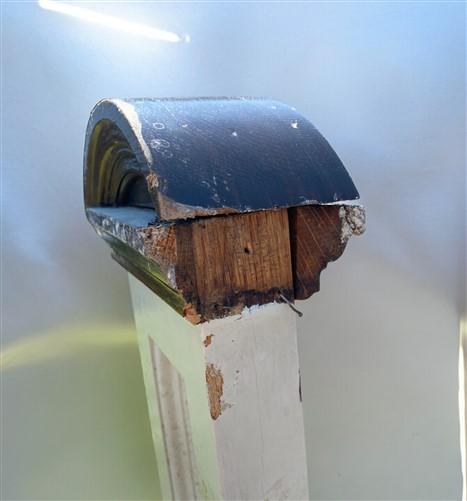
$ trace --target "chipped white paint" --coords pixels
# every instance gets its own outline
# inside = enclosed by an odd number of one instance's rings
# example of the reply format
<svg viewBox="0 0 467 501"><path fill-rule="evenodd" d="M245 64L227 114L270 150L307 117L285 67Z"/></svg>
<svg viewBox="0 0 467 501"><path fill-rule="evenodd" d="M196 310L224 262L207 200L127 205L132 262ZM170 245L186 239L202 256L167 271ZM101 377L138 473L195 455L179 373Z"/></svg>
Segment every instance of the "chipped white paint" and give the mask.
<svg viewBox="0 0 467 501"><path fill-rule="evenodd" d="M176 274L174 265L173 265L167 268L167 278L169 285L175 289L177 288Z"/></svg>
<svg viewBox="0 0 467 501"><path fill-rule="evenodd" d="M140 145L148 165L152 165L153 161L152 155L151 151L143 137L142 132L142 125L139 118L137 113L134 107L131 103L124 101L120 99L110 99L105 101L113 103L117 108L125 117L128 122Z"/></svg>
<svg viewBox="0 0 467 501"><path fill-rule="evenodd" d="M224 383L221 405L222 413L214 422L217 452L224 499L308 499L306 460L302 408L299 392L299 371L296 332L296 315L287 305L273 303L264 306L245 309L240 316L217 320L201 325L203 339L210 335L210 342L205 350L206 363L216 366L222 374Z"/></svg>
<svg viewBox="0 0 467 501"><path fill-rule="evenodd" d="M130 282L152 428L163 499L270 499L297 500L308 499L305 446L302 411L299 393L299 373L296 338L296 316L286 305L277 303L246 309L239 315L195 326L188 323L135 278L130 275ZM213 403L220 406L211 418ZM212 368L211 379L207 377L207 368Z"/></svg>
<svg viewBox="0 0 467 501"><path fill-rule="evenodd" d="M175 202L167 197L159 191L157 194L159 202L160 217L165 220L186 219L190 219L201 216L212 216L222 214L238 213L238 211L222 204L222 208L208 208ZM242 212L246 212L251 211L251 207L245 207Z"/></svg>
<svg viewBox="0 0 467 501"><path fill-rule="evenodd" d="M339 215L342 224L341 231L341 241L346 242L353 235L359 235L363 234L366 228L366 216L364 208L359 205L353 205L351 206L342 206L339 210Z"/></svg>
<svg viewBox="0 0 467 501"><path fill-rule="evenodd" d="M321 203L321 202L318 204L323 205L338 205L353 206L357 205L363 208L360 204L359 200L357 199L353 200L348 200L342 201L344 200L333 201Z"/></svg>
<svg viewBox="0 0 467 501"><path fill-rule="evenodd" d="M181 491L196 493L195 499L221 500L221 492L214 431L210 413L205 378L204 346L200 334L200 328L191 324L185 320L130 274L130 286L132 298L149 413L158 471L154 474L158 476L162 499L167 500L184 499L179 496ZM178 376L183 389L175 391L165 391ZM177 437L177 432L184 435L191 434L189 445L184 437ZM170 425L172 418L179 424L175 429ZM182 416L171 416L176 412L182 412ZM166 383L160 380L160 374L164 375ZM186 399L186 405L179 404ZM173 400L180 402L174 405ZM180 483L174 487L174 482ZM191 456L187 462L187 455Z"/></svg>

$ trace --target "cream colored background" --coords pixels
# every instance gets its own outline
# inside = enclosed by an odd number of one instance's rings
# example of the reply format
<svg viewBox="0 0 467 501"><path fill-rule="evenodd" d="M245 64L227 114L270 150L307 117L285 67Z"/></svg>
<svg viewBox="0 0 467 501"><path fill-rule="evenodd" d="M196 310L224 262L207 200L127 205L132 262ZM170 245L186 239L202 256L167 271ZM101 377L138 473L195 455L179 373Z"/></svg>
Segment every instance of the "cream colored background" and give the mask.
<svg viewBox="0 0 467 501"><path fill-rule="evenodd" d="M322 274L322 292L299 307L306 313L300 322L299 343L312 499L460 499L461 486L457 392L457 355L460 314L465 306L464 284L465 270L465 5L461 3L91 3L87 8L191 35L192 43L171 45L123 34L40 9L35 2L3 2L3 137L2 169L3 243L2 494L4 499L154 499L157 495L145 403L125 272L110 260L109 251L84 220L82 197L82 152L87 115L96 101L103 97L150 96L251 95L272 97L288 102L312 120L334 147L354 177L368 211L367 235L351 242L343 258Z"/></svg>

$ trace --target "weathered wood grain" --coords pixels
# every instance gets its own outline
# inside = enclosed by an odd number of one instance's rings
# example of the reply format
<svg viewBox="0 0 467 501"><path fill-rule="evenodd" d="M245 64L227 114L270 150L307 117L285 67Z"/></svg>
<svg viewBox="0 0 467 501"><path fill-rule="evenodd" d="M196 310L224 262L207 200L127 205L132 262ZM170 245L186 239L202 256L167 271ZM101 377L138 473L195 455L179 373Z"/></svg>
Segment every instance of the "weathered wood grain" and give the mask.
<svg viewBox="0 0 467 501"><path fill-rule="evenodd" d="M289 299L293 299L293 287L287 210L277 210L235 215L224 217L203 218L174 226L177 256L174 270L176 287L184 297L187 304L184 314L194 323L237 313L247 306L271 302L278 299L280 293Z"/></svg>
<svg viewBox="0 0 467 501"><path fill-rule="evenodd" d="M114 250L114 258L155 292L163 297L192 323L196 323L237 313L247 306L278 301L281 295L289 300L293 301L293 286L288 217L286 209L204 218L174 224L152 223L146 211L139 218L136 212L144 210L131 207L126 212L121 208L88 209L88 217L101 231Z"/></svg>
<svg viewBox="0 0 467 501"><path fill-rule="evenodd" d="M284 300L305 299L318 290L321 270L341 255L350 236L364 231L364 212L360 207L338 205L316 206L316 205L225 216L215 216L174 223L162 223L154 220L153 211L131 207L88 209L88 216L112 247L117 261L163 298L193 324L238 313L246 306Z"/></svg>
<svg viewBox="0 0 467 501"><path fill-rule="evenodd" d="M173 306L193 323L235 314L247 306L306 298L319 289L319 274L328 262L340 257L349 236L363 229L359 209L346 209L333 203L347 204L358 198L358 193L348 173L332 147L310 122L292 107L271 100L236 98L206 98L202 99L103 99L93 109L87 128L84 161L84 194L87 217L97 231L113 248L115 259Z"/></svg>
<svg viewBox="0 0 467 501"><path fill-rule="evenodd" d="M328 262L336 260L344 251L347 241L341 227L345 222L342 217L341 206L337 205L319 206L314 206L297 207L289 209L290 238L291 245L294 292L295 299L306 299L319 290L320 286L320 273L327 266Z"/></svg>
<svg viewBox="0 0 467 501"><path fill-rule="evenodd" d="M289 299L293 299L293 287L287 209L272 211L264 211L226 217L206 218L197 220L192 223L192 245L196 274L197 292L200 303L200 312L206 318L215 318L241 311L242 307L274 301L282 294Z"/></svg>

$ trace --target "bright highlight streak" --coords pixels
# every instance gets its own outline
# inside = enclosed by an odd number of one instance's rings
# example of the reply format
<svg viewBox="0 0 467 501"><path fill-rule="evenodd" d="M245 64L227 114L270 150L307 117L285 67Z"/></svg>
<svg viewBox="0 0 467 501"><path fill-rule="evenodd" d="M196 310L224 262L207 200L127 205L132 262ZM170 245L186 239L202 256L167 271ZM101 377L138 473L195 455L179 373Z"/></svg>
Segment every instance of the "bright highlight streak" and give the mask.
<svg viewBox="0 0 467 501"><path fill-rule="evenodd" d="M137 349L137 338L133 325L113 325L104 324L88 325L84 324L73 326L63 327L22 338L4 347L0 352L0 373L25 366L30 366L36 364L46 364L51 361L77 356L82 353L95 352L99 350L110 351L120 349Z"/></svg>
<svg viewBox="0 0 467 501"><path fill-rule="evenodd" d="M126 21L115 17L102 14L97 12L54 0L38 0L38 5L44 9L49 10L67 15L89 22L102 25L113 29L162 41L176 43L174 42L189 41L188 37L183 37L175 33L155 28L139 23Z"/></svg>

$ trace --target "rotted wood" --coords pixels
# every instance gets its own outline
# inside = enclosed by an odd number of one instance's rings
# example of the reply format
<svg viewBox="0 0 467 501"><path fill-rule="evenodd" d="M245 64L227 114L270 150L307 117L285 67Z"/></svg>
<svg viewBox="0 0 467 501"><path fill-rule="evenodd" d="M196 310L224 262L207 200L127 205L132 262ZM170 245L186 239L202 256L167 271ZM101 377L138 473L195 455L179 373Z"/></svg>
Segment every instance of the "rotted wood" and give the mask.
<svg viewBox="0 0 467 501"><path fill-rule="evenodd" d="M293 299L293 287L287 209L273 211L265 211L233 216L199 219L192 224L194 257L196 273L197 293L200 303L200 313L205 317L220 317L240 312L243 307L276 301L281 294L291 300Z"/></svg>
<svg viewBox="0 0 467 501"><path fill-rule="evenodd" d="M293 285L287 209L198 219L176 224L148 224L147 219L126 220L119 214L120 210L102 208L89 210L89 216L95 225L103 229L103 234L114 250L113 258L163 298L190 321L194 323L238 313L246 306L281 300L281 296L293 302ZM122 239L129 245L121 246Z"/></svg>
<svg viewBox="0 0 467 501"><path fill-rule="evenodd" d="M311 123L293 108L275 101L254 99L222 99L156 99L104 100L96 105L89 120L85 150L84 192L87 217L96 230L110 245L115 259L193 324L237 313L247 306L306 298L318 290L320 274L327 264L341 255L350 236L364 230L364 210L348 203L359 196L352 180L333 149Z"/></svg>
<svg viewBox="0 0 467 501"><path fill-rule="evenodd" d="M238 313L246 306L286 300L305 299L318 290L320 273L330 261L336 260L342 253L350 236L364 230L364 213L359 206L332 205L328 206L311 206L196 219L177 223L154 222L152 211L133 208L97 208L88 210L88 216L114 250L113 257L124 267L164 299L190 322L197 323Z"/></svg>
<svg viewBox="0 0 467 501"><path fill-rule="evenodd" d="M354 234L359 235L365 230L365 213L361 206L329 205L296 207L289 209L289 216L294 292L295 299L306 299L320 289L320 273L326 268L328 263L337 260L342 254L350 237Z"/></svg>

